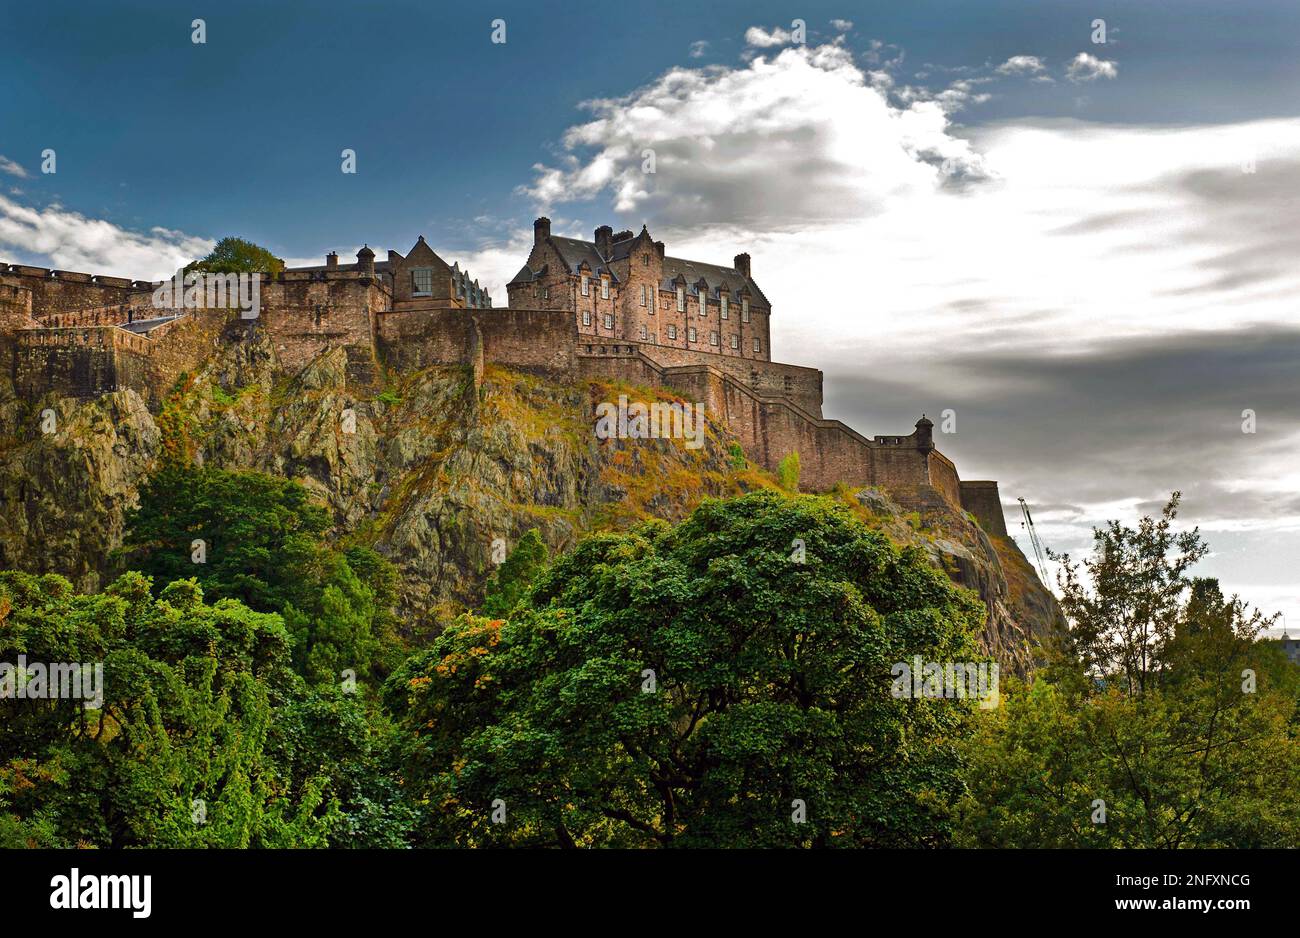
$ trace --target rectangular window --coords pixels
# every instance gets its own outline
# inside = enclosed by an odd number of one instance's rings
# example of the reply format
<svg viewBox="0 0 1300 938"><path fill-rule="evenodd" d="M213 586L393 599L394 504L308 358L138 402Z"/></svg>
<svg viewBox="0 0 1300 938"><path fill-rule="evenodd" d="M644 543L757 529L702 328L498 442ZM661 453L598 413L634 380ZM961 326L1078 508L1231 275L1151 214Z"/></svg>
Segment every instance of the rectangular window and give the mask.
<svg viewBox="0 0 1300 938"><path fill-rule="evenodd" d="M549 300L549 288L545 286L542 290L542 296L543 300Z"/></svg>
<svg viewBox="0 0 1300 938"><path fill-rule="evenodd" d="M729 310L728 297L725 292L720 292L720 315L723 320L729 319Z"/></svg>
<svg viewBox="0 0 1300 938"><path fill-rule="evenodd" d="M730 347L733 349L739 349L739 337L733 333L730 337Z"/></svg>
<svg viewBox="0 0 1300 938"><path fill-rule="evenodd" d="M707 289L701 289L698 296L699 302L699 318L707 318Z"/></svg>
<svg viewBox="0 0 1300 938"><path fill-rule="evenodd" d="M590 295L589 280L589 275L583 274L581 278L581 295L586 296Z"/></svg>
<svg viewBox="0 0 1300 938"><path fill-rule="evenodd" d="M753 338L753 350L756 354L761 352L761 342L759 338Z"/></svg>
<svg viewBox="0 0 1300 938"><path fill-rule="evenodd" d="M591 311L584 310L582 314L582 322L584 326L591 326Z"/></svg>
<svg viewBox="0 0 1300 938"><path fill-rule="evenodd" d="M688 327L688 337L687 341L690 343L695 343L697 340L697 333L695 327Z"/></svg>
<svg viewBox="0 0 1300 938"><path fill-rule="evenodd" d="M432 291L433 272L431 268L417 268L412 270L412 279L413 295L418 296L426 296L431 295Z"/></svg>
<svg viewBox="0 0 1300 938"><path fill-rule="evenodd" d="M685 290L684 286L678 286L676 291L677 297L677 311L684 312L686 308L685 297Z"/></svg>
<svg viewBox="0 0 1300 938"><path fill-rule="evenodd" d="M709 336L710 346L719 346L719 333L715 331L711 331Z"/></svg>
<svg viewBox="0 0 1300 938"><path fill-rule="evenodd" d="M742 322L750 322L750 311L748 298L742 298Z"/></svg>
<svg viewBox="0 0 1300 938"><path fill-rule="evenodd" d="M668 338L671 340L677 340L677 327L674 325L668 325Z"/></svg>
<svg viewBox="0 0 1300 938"><path fill-rule="evenodd" d="M640 327L640 336L643 341L648 340L648 327L643 323Z"/></svg>
<svg viewBox="0 0 1300 938"><path fill-rule="evenodd" d="M601 299L609 299L609 277L601 277Z"/></svg>
<svg viewBox="0 0 1300 938"><path fill-rule="evenodd" d="M647 306L647 287L645 284L641 284L640 289L640 306L645 307Z"/></svg>
<svg viewBox="0 0 1300 938"><path fill-rule="evenodd" d="M614 317L609 314L604 315L604 328L612 330L614 327Z"/></svg>

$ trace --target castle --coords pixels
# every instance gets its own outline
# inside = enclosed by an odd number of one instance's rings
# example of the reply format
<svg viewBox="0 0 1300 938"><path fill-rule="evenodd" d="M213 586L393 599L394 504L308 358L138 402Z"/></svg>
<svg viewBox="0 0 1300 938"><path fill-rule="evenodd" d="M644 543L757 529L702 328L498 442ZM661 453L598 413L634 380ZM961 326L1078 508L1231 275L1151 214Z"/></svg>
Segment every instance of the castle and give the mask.
<svg viewBox="0 0 1300 938"><path fill-rule="evenodd" d="M507 286L508 306L499 308L459 264L448 266L421 237L405 256L391 250L383 262L364 246L353 264L341 264L333 251L322 265L259 275L260 311L252 320L229 308L156 308L153 282L0 263L0 358L21 398L34 403L46 396L87 397L132 388L156 408L181 373L194 371L224 340L248 330L263 330L286 371L299 371L327 349L346 349L349 383L374 387L382 369L416 369L434 365L465 365L479 382L486 362L565 381L604 379L667 389L690 401L704 403L708 416L728 429L752 461L771 470L791 451L800 455L802 487L824 491L837 484L882 486L903 504L917 509L941 503L972 514L988 534L1007 536L997 482L960 480L955 465L935 448L932 423L922 416L910 434L864 437L844 423L822 417L822 373L817 369L771 361L770 304L752 276L749 254L739 254L730 268L668 256L644 226L639 234L597 227L592 242L552 235L548 218L537 219L530 256Z"/></svg>

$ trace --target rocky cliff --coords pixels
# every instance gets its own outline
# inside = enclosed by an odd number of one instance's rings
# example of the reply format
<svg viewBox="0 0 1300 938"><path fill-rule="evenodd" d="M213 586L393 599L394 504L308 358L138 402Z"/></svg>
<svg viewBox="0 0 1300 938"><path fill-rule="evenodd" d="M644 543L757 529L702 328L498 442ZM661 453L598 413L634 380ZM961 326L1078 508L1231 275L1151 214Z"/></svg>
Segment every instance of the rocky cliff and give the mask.
<svg viewBox="0 0 1300 938"><path fill-rule="evenodd" d="M587 531L625 526L649 516L678 520L704 498L774 485L770 476L738 459L726 432L710 424L702 448L690 450L670 440L599 441L591 431L593 405L629 389L597 383L564 385L488 366L478 387L469 368L435 368L388 376L388 384L357 384L345 348L324 353L298 374L287 374L264 335L232 333L206 364L177 383L161 413L152 412L134 391L119 391L91 400L49 398L31 405L0 387L0 567L62 573L90 591L114 573L112 555L122 538L124 513L165 447L184 447L196 461L224 468L250 468L299 480L331 508L340 540L372 544L399 566L403 618L417 630L478 599L496 553L534 527L553 551L564 551ZM1005 665L1022 671L1030 661L1030 646L1059 622L1059 610L1012 541L987 536L970 517L940 502L907 513L883 492L842 488L834 494L900 544L916 543L957 582L978 592L990 610L984 643ZM636 389L634 399L672 399L650 389ZM42 432L42 411L53 411L53 432Z"/></svg>

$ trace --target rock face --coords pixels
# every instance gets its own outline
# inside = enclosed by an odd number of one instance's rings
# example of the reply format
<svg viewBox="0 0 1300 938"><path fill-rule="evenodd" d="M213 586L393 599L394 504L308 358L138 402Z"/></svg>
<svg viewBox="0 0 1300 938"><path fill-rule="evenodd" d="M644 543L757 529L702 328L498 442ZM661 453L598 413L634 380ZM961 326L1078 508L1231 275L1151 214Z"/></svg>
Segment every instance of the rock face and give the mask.
<svg viewBox="0 0 1300 938"><path fill-rule="evenodd" d="M670 440L598 440L591 431L592 405L629 389L599 384L562 385L489 366L480 377L465 367L432 368L393 376L383 389L351 380L346 349L328 350L297 375L286 375L267 339L248 333L227 341L197 373L180 381L161 413L152 413L135 391L118 391L92 400L50 399L29 406L0 388L0 567L63 573L84 590L94 590L115 573L113 551L121 542L124 514L165 447L184 446L200 463L225 468L248 468L297 479L332 510L338 539L375 545L402 573L401 614L413 629L423 630L448 613L478 601L494 557L535 527L553 552L565 550L587 531L623 527L650 516L679 520L705 496L735 494L771 483L770 477L736 459L726 434L709 424L702 447L692 450ZM1012 541L986 536L968 517L938 501L918 525L883 493L864 489L852 503L862 516L901 543L918 543L956 581L977 591L990 609L985 642L1005 665L1022 669L1029 662L1028 638L1048 632L1059 613ZM672 400L669 394L637 388L633 399ZM41 413L53 409L55 424L43 433Z"/></svg>

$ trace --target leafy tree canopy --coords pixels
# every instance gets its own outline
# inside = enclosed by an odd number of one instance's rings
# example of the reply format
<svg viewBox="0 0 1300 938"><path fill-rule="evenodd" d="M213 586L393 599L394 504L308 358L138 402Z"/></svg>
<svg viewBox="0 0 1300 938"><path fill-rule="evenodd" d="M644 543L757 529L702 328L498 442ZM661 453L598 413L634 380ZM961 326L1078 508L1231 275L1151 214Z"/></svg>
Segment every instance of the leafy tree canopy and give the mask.
<svg viewBox="0 0 1300 938"><path fill-rule="evenodd" d="M971 708L969 701L895 699L890 693L892 665L918 653L929 660L976 660L974 634L983 621L983 606L928 566L918 550L899 550L829 500L760 492L730 501L707 502L676 529L661 522L587 539L543 576L509 622L466 615L393 674L384 699L410 737L407 778L426 815L421 834L428 842L646 846L927 845L946 841L945 823L936 807L962 792L955 746ZM792 559L792 540L805 542L804 563ZM494 803L508 823L492 824Z"/></svg>
<svg viewBox="0 0 1300 938"><path fill-rule="evenodd" d="M283 270L285 266L283 261L261 246L243 239L231 237L221 239L207 256L191 263L186 269L218 273L249 273L260 272L274 275Z"/></svg>

